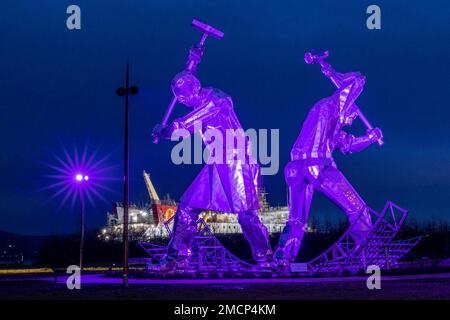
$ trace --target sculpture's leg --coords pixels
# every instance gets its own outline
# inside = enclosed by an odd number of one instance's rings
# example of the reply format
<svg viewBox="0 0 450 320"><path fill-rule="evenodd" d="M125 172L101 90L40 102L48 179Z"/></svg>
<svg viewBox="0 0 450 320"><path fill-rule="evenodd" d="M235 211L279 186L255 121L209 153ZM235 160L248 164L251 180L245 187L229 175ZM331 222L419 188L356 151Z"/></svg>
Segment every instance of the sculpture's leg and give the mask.
<svg viewBox="0 0 450 320"><path fill-rule="evenodd" d="M289 190L289 219L281 234L277 248L275 252L275 257L279 265L287 264L291 261L294 261L297 256L302 240L304 233L304 229L307 223L311 203L314 191L313 186L306 180L301 172L302 166L294 162L290 162L285 169L285 177Z"/></svg>
<svg viewBox="0 0 450 320"><path fill-rule="evenodd" d="M178 208L174 218L174 225L171 239L168 247L168 251L166 256L159 264L150 266L149 269L153 271L166 272L172 271L176 268L183 269L187 268L189 259L191 252L192 243L197 227L196 222L201 211L201 209L192 208L181 203Z"/></svg>
<svg viewBox="0 0 450 320"><path fill-rule="evenodd" d="M203 210L194 208L184 205L180 203L175 214L174 221L174 225L172 235L170 242L168 246L168 250L167 259L171 260L175 259L186 258L190 257L191 253L192 242L197 228L197 221L200 213Z"/></svg>
<svg viewBox="0 0 450 320"><path fill-rule="evenodd" d="M334 166L321 167L318 177L313 179L316 189L319 190L323 193L331 200L344 210L350 222L353 226L350 231L352 237L356 242L361 243L372 229L372 224L370 214L367 205L341 172Z"/></svg>
<svg viewBox="0 0 450 320"><path fill-rule="evenodd" d="M257 210L252 210L238 213L238 221L241 227L243 233L245 237L249 243L251 247L253 257L258 264L261 264L265 262L270 262L272 259L272 252L269 240L267 229L261 222L259 218Z"/></svg>

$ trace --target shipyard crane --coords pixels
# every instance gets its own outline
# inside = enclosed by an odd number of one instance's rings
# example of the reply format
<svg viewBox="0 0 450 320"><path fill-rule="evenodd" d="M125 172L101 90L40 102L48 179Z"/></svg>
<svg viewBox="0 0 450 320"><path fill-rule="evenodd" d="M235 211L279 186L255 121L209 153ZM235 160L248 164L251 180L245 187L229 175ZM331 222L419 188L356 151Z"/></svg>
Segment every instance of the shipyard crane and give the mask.
<svg viewBox="0 0 450 320"><path fill-rule="evenodd" d="M177 207L175 203L169 200L165 201L161 201L156 191L148 173L144 169L143 173L144 179L149 195L152 205L151 205L153 213L154 221L158 223L163 222L171 218L175 212Z"/></svg>
<svg viewBox="0 0 450 320"><path fill-rule="evenodd" d="M160 203L160 200L158 195L156 191L150 178L150 176L144 169L143 173L144 179L149 195L150 199L152 202L153 203Z"/></svg>

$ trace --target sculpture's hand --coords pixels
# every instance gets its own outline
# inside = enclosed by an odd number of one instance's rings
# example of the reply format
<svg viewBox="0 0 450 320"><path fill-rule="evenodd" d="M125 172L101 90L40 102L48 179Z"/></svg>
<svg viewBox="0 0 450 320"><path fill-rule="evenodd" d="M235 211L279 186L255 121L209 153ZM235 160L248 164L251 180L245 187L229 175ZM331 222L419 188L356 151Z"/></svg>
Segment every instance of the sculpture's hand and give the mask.
<svg viewBox="0 0 450 320"><path fill-rule="evenodd" d="M323 63L321 66L321 70L324 75L329 78L332 77L335 72L334 71L330 64L326 63Z"/></svg>
<svg viewBox="0 0 450 320"><path fill-rule="evenodd" d="M189 54L188 61L191 61L196 65L200 63L204 52L204 47L194 46L190 48Z"/></svg>
<svg viewBox="0 0 450 320"><path fill-rule="evenodd" d="M197 70L197 66L201 61L202 56L204 51L204 48L199 46L192 46L190 50L188 59L186 65L186 70L194 74L196 74Z"/></svg>
<svg viewBox="0 0 450 320"><path fill-rule="evenodd" d="M377 128L367 129L367 135L373 144L373 142L383 141L383 134L381 130L382 129Z"/></svg>
<svg viewBox="0 0 450 320"><path fill-rule="evenodd" d="M156 137L157 139L162 138L167 138L170 132L168 131L170 131L168 126L160 124L156 124L152 132L152 136L155 140Z"/></svg>

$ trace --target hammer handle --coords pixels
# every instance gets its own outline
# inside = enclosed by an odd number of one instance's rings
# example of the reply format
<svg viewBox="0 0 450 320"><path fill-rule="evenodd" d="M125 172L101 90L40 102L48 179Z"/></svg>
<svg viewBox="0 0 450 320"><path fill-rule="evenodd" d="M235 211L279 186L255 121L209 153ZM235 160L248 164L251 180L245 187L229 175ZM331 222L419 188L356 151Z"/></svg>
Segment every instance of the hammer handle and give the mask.
<svg viewBox="0 0 450 320"><path fill-rule="evenodd" d="M165 113L163 118L162 123L163 126L167 125L168 121L169 118L172 112L177 101L177 97L174 96L171 101ZM153 141L154 144L158 144L159 140L159 137L155 137Z"/></svg>

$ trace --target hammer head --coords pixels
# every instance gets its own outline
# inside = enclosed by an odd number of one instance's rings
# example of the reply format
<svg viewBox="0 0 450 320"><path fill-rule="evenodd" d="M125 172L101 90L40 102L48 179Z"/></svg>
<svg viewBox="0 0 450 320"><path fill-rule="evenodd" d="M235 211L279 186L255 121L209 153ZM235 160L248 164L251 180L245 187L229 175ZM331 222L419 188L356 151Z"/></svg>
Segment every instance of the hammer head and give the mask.
<svg viewBox="0 0 450 320"><path fill-rule="evenodd" d="M306 52L304 56L304 59L307 64L311 64L316 63L322 60L325 60L329 55L329 51L327 50L314 50L314 49L309 52Z"/></svg>
<svg viewBox="0 0 450 320"><path fill-rule="evenodd" d="M193 20L191 24L196 28L200 30L205 34L213 37L220 40L221 39L223 38L224 34L223 32L217 29L198 20L194 19Z"/></svg>

